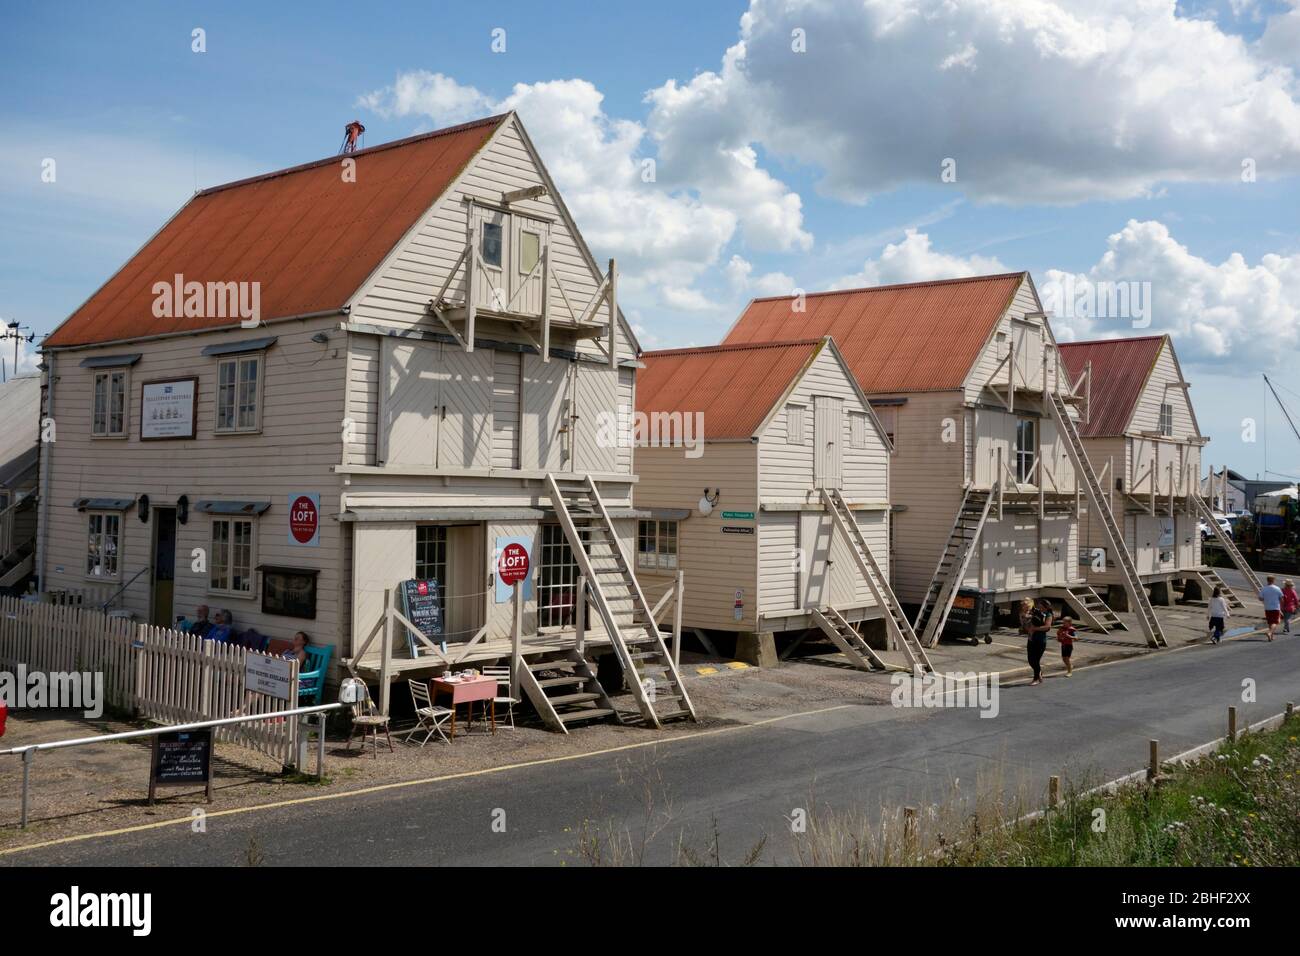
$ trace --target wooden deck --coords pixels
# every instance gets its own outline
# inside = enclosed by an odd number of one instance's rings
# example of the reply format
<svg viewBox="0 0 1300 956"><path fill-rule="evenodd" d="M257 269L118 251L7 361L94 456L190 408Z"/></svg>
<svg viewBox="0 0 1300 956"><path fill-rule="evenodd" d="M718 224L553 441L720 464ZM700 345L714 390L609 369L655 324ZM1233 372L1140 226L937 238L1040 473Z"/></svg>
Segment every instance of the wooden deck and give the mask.
<svg viewBox="0 0 1300 956"><path fill-rule="evenodd" d="M474 644L447 644L445 653L448 661L430 653L414 657L394 655L388 662L388 676L390 681L397 680L418 672L439 673L493 661L510 659L514 652L513 638L504 637L480 641ZM520 642L520 656L526 660L543 654L577 648L577 632L572 628L524 636ZM376 680L382 679L383 663L379 654L354 662L353 666L359 677ZM588 629L583 644L585 649L611 647L610 639L600 629Z"/></svg>

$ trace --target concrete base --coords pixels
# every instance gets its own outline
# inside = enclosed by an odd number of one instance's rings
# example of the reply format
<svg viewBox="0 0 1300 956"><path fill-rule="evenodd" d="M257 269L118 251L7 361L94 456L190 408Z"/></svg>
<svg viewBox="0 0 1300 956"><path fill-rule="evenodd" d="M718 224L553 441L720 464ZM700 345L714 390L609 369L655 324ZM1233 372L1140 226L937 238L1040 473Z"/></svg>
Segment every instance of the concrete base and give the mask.
<svg viewBox="0 0 1300 956"><path fill-rule="evenodd" d="M1182 597L1185 602L1189 601L1194 602L1207 601L1209 596L1204 590L1199 579L1190 577L1184 580Z"/></svg>
<svg viewBox="0 0 1300 956"><path fill-rule="evenodd" d="M1107 588L1105 597L1105 601L1108 607L1113 611L1121 613L1130 611L1127 591L1123 586L1113 585Z"/></svg>
<svg viewBox="0 0 1300 956"><path fill-rule="evenodd" d="M858 625L860 634L867 645L875 650L892 650L889 646L889 632L887 624L883 618L860 621Z"/></svg>
<svg viewBox="0 0 1300 956"><path fill-rule="evenodd" d="M1166 581L1158 581L1149 585L1150 600L1153 605L1164 606L1173 606L1174 602L1172 588L1170 582Z"/></svg>
<svg viewBox="0 0 1300 956"><path fill-rule="evenodd" d="M736 646L735 655L736 659L754 666L765 667L773 667L779 663L773 632L741 632L736 635Z"/></svg>

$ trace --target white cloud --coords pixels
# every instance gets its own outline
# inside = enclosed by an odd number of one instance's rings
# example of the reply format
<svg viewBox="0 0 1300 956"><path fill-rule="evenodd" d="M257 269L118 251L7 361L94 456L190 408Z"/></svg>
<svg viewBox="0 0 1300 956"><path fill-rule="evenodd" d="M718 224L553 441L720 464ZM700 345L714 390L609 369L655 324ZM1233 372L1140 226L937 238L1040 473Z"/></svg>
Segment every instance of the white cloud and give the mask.
<svg viewBox="0 0 1300 956"><path fill-rule="evenodd" d="M831 289L841 289L965 277L976 275L1012 272L996 258L977 255L965 257L935 251L928 235L915 229L908 229L902 242L888 244L877 258L866 260L860 272L844 277L832 284Z"/></svg>
<svg viewBox="0 0 1300 956"><path fill-rule="evenodd" d="M1279 12L1268 19L1263 33L1257 43L1257 48L1261 56L1273 62L1300 72L1300 2L1293 1L1290 9Z"/></svg>
<svg viewBox="0 0 1300 956"><path fill-rule="evenodd" d="M795 279L783 272L770 272L754 277L752 264L739 255L733 255L724 268L724 273L730 286L735 292L754 297L784 296L792 294L797 284Z"/></svg>
<svg viewBox="0 0 1300 956"><path fill-rule="evenodd" d="M1167 181L1234 181L1244 152L1259 159L1263 176L1300 172L1300 114L1295 73L1269 62L1247 42L1206 19L1180 17L1171 0L884 0L754 0L741 21L741 41L727 51L718 70L701 73L682 85L671 80L648 96L654 107L648 125L684 177L706 181L713 174L762 202L768 189L776 211L793 197L761 170L748 182L727 157L735 148L754 148L823 170L822 190L853 202L908 183L939 184L940 162L950 156L958 161L955 189L980 200L1063 202L1152 195ZM1261 45L1295 54L1291 19L1275 18ZM792 52L791 29L806 31L807 53ZM792 248L791 212L785 208L785 239ZM768 237L782 235L773 216Z"/></svg>
<svg viewBox="0 0 1300 956"><path fill-rule="evenodd" d="M1052 326L1063 340L1168 332L1174 335L1180 358L1187 362L1218 363L1235 360L1265 367L1293 363L1300 338L1300 254L1265 254L1253 265L1237 252L1218 264L1197 256L1175 240L1163 222L1130 220L1125 227L1108 238L1106 251L1086 273L1074 274L1050 269L1040 281L1040 293L1047 287L1065 288L1072 280L1077 304L1087 284L1126 283L1138 294L1142 283L1150 283L1150 326L1139 323L1137 332L1129 315L1096 316L1061 314L1058 302Z"/></svg>
<svg viewBox="0 0 1300 956"><path fill-rule="evenodd" d="M440 126L456 125L492 112L492 100L474 87L462 84L444 74L425 70L414 70L398 74L392 85L358 97L357 105L371 110L387 118L416 115L427 116Z"/></svg>

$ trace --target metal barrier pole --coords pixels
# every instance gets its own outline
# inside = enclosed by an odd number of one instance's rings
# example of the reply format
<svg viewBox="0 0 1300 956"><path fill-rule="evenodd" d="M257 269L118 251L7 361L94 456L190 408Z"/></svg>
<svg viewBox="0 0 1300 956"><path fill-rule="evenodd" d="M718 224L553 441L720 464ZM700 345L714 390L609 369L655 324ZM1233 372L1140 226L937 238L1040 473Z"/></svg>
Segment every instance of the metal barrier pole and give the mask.
<svg viewBox="0 0 1300 956"><path fill-rule="evenodd" d="M26 829L28 820L30 769L35 757L35 750L28 750L23 752L23 776L21 800L20 827Z"/></svg>
<svg viewBox="0 0 1300 956"><path fill-rule="evenodd" d="M319 780L323 780L324 774L325 744L326 722L326 716L325 712L320 712L318 716L317 766L317 776Z"/></svg>

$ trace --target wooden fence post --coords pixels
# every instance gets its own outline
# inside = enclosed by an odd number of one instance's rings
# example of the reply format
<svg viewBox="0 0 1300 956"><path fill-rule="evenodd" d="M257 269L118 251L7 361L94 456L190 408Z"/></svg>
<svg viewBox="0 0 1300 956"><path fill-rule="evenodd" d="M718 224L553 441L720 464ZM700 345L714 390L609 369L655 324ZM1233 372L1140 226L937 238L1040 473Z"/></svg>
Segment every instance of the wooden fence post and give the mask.
<svg viewBox="0 0 1300 956"><path fill-rule="evenodd" d="M380 677L380 713L386 716L389 712L390 692L390 672L393 648L393 616L395 595L392 589L384 589L384 622L381 654Z"/></svg>
<svg viewBox="0 0 1300 956"><path fill-rule="evenodd" d="M1230 742L1235 741L1237 736L1237 710L1235 706L1229 706L1228 711L1228 732L1227 737Z"/></svg>
<svg viewBox="0 0 1300 956"><path fill-rule="evenodd" d="M1060 777L1056 775L1049 776L1048 801L1049 808L1055 809L1059 806L1060 792Z"/></svg>
<svg viewBox="0 0 1300 956"><path fill-rule="evenodd" d="M586 624L586 594L587 584L585 575L579 574L575 591L575 608L574 612L575 628L575 649L580 655L585 653Z"/></svg>
<svg viewBox="0 0 1300 956"><path fill-rule="evenodd" d="M1147 779L1153 781L1157 778L1159 771L1159 741L1152 738L1149 742L1149 763L1147 773Z"/></svg>
<svg viewBox="0 0 1300 956"><path fill-rule="evenodd" d="M676 593L674 603L673 627L672 634L674 667L680 667L681 632L683 611L684 587L684 572L679 570L677 574L676 587Z"/></svg>

